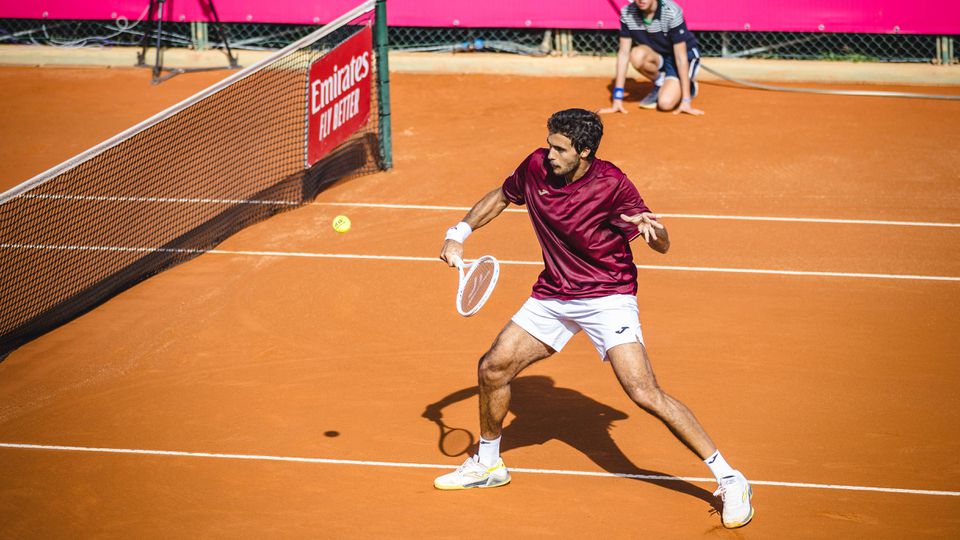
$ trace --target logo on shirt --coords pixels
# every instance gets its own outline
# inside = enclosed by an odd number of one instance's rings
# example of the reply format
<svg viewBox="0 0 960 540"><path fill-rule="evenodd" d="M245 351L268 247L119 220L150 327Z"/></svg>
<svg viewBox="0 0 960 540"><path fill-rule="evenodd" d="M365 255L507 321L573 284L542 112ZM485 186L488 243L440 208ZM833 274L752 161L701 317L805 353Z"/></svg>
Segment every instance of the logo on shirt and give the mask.
<svg viewBox="0 0 960 540"><path fill-rule="evenodd" d="M620 329L621 330L615 331L615 333L620 334L621 334L629 328L630 327L625 326Z"/></svg>
<svg viewBox="0 0 960 540"><path fill-rule="evenodd" d="M542 196L547 194L550 192L546 189L542 189L537 192Z"/></svg>

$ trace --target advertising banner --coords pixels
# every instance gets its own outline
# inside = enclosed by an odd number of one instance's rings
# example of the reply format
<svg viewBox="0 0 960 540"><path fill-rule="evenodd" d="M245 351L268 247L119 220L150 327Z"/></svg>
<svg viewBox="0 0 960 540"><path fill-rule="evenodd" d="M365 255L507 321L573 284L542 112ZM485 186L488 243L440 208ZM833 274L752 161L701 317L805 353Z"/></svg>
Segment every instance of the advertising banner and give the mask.
<svg viewBox="0 0 960 540"><path fill-rule="evenodd" d="M373 61L372 46L372 29L368 26L330 51L310 66L308 84L307 139L307 165L313 165L367 122L370 114Z"/></svg>

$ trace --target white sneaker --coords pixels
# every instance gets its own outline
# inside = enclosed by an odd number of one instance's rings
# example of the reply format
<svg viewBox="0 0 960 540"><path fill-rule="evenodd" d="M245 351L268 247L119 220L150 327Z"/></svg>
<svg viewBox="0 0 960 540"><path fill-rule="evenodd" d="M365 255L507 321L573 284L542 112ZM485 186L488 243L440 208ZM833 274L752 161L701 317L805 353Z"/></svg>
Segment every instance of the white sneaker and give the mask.
<svg viewBox="0 0 960 540"><path fill-rule="evenodd" d="M649 109L653 109L657 108L658 96L659 91L660 87L655 85L650 93L649 93L643 98L641 100L638 105L640 108Z"/></svg>
<svg viewBox="0 0 960 540"><path fill-rule="evenodd" d="M510 476L504 464L502 459L498 459L495 465L489 468L478 462L477 455L469 458L453 472L441 476L435 479L434 484L435 488L442 490L457 490L473 488L486 488L502 486L510 483Z"/></svg>
<svg viewBox="0 0 960 540"><path fill-rule="evenodd" d="M720 485L713 495L720 496L723 501L722 522L725 528L736 528L746 526L755 514L751 504L752 489L743 474L735 470L732 475L726 476L721 479Z"/></svg>

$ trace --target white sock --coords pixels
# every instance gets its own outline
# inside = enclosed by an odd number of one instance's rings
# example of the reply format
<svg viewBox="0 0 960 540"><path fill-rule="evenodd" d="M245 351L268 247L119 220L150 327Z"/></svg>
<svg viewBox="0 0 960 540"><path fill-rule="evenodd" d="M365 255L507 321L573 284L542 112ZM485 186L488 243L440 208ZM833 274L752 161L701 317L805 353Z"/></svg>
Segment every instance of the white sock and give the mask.
<svg viewBox="0 0 960 540"><path fill-rule="evenodd" d="M665 79L665 73L661 72L657 78L653 83L656 88L660 88L662 85Z"/></svg>
<svg viewBox="0 0 960 540"><path fill-rule="evenodd" d="M723 477L733 474L734 470L726 461L720 453L719 449L704 461L714 475L719 484Z"/></svg>
<svg viewBox="0 0 960 540"><path fill-rule="evenodd" d="M486 440L481 436L480 438L478 454L478 461L483 465L487 467L491 467L496 463L499 458L499 453L501 437L498 437L493 440Z"/></svg>

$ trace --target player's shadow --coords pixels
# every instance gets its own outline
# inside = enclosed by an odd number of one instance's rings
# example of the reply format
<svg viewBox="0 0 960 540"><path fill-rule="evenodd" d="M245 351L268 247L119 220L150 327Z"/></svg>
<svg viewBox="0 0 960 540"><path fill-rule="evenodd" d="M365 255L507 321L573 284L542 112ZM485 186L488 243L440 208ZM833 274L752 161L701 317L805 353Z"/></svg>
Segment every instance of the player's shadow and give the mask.
<svg viewBox="0 0 960 540"><path fill-rule="evenodd" d="M625 92L624 103L637 103L653 90L653 86L652 82L642 78L638 80L631 77L626 78L624 88ZM611 95L614 89L614 82L612 81L606 86Z"/></svg>
<svg viewBox="0 0 960 540"><path fill-rule="evenodd" d="M610 435L613 421L628 419L628 415L622 411L599 402L575 390L555 386L553 378L536 375L519 377L512 382L510 411L515 417L503 430L502 451L534 445L541 445L553 439L563 442L583 453L604 470L611 473L650 476L673 476L638 467L620 449ZM690 495L706 502L716 509L717 503L711 492L683 480L663 480L651 478L638 478L638 480ZM456 391L438 401L427 406L423 416L440 424L442 409L454 403L475 397L479 389L475 386Z"/></svg>

